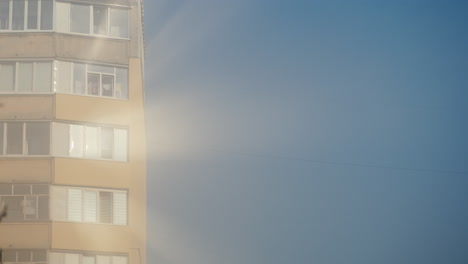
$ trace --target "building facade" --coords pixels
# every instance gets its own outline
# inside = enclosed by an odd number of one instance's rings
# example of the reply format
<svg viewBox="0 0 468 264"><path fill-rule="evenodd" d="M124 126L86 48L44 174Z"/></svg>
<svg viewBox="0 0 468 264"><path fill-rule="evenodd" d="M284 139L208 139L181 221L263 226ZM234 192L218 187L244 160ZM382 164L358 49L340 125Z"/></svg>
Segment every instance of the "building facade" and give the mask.
<svg viewBox="0 0 468 264"><path fill-rule="evenodd" d="M0 0L0 207L5 206L8 215L0 222L0 263L44 264L146 264L146 149L144 119L144 93L143 88L144 42L142 16L142 0Z"/></svg>

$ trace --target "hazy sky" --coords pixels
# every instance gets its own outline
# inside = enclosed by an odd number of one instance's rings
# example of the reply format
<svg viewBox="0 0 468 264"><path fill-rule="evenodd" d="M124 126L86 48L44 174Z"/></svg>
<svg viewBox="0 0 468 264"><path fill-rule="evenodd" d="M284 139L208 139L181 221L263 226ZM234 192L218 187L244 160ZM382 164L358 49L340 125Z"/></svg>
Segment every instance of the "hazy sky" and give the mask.
<svg viewBox="0 0 468 264"><path fill-rule="evenodd" d="M149 150L148 185L148 229L149 263L168 264L285 264L351 264L374 263L393 264L468 263L468 5L467 1L355 0L338 1L220 0L146 0L145 5L145 21L147 45L146 70L146 96Z"/></svg>

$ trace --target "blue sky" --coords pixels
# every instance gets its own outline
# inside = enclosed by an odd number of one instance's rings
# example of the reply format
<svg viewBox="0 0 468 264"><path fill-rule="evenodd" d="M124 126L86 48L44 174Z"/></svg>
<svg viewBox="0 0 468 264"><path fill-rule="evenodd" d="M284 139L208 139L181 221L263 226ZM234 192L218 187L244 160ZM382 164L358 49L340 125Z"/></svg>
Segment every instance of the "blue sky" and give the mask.
<svg viewBox="0 0 468 264"><path fill-rule="evenodd" d="M146 71L146 95L149 155L148 178L148 223L149 263L173 264L186 263L305 263L333 264L346 263L467 263L468 227L468 139L468 105L467 4L462 1L279 1L249 0L225 1L205 0L160 0L145 2L145 21L147 44Z"/></svg>

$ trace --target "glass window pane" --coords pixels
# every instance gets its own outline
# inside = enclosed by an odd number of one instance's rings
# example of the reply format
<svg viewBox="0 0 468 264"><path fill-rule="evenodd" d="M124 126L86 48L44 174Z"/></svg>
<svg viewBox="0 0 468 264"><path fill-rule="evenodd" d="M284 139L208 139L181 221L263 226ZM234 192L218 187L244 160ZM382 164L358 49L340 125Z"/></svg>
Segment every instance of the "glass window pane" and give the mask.
<svg viewBox="0 0 468 264"><path fill-rule="evenodd" d="M98 74L94 74L88 73L87 78L88 79L87 81L88 95L99 95L100 85L100 75Z"/></svg>
<svg viewBox="0 0 468 264"><path fill-rule="evenodd" d="M0 195L11 195L12 193L12 185L10 184L0 184Z"/></svg>
<svg viewBox="0 0 468 264"><path fill-rule="evenodd" d="M69 32L70 30L70 4L56 1L56 11L55 13L56 17L56 21L55 26L56 24L56 30L60 32Z"/></svg>
<svg viewBox="0 0 468 264"><path fill-rule="evenodd" d="M43 250L33 250L32 253L32 261L41 261L46 262L47 260L47 251Z"/></svg>
<svg viewBox="0 0 468 264"><path fill-rule="evenodd" d="M7 0L0 0L0 30L4 30L9 29L9 1Z"/></svg>
<svg viewBox="0 0 468 264"><path fill-rule="evenodd" d="M79 264L80 256L79 254L74 254L66 253L65 258L65 262L63 263L70 264Z"/></svg>
<svg viewBox="0 0 468 264"><path fill-rule="evenodd" d="M114 132L114 160L121 161L127 161L127 157L128 147L127 149L128 139L127 130L121 129L115 129Z"/></svg>
<svg viewBox="0 0 468 264"><path fill-rule="evenodd" d="M70 148L69 150L70 143L70 128L69 124L55 123L56 122L52 123L52 154L53 156L66 157L70 155Z"/></svg>
<svg viewBox="0 0 468 264"><path fill-rule="evenodd" d="M32 193L35 194L49 194L49 186L44 184L35 184L33 185L32 186Z"/></svg>
<svg viewBox="0 0 468 264"><path fill-rule="evenodd" d="M99 209L100 223L112 223L112 193L110 192L99 192Z"/></svg>
<svg viewBox="0 0 468 264"><path fill-rule="evenodd" d="M85 94L86 74L86 65L84 64L74 63L73 66L73 93L76 94Z"/></svg>
<svg viewBox="0 0 468 264"><path fill-rule="evenodd" d="M114 137L113 128L107 128L103 127L102 129L101 127L101 157L104 158L108 159L112 159L113 155L113 149Z"/></svg>
<svg viewBox="0 0 468 264"><path fill-rule="evenodd" d="M95 261L95 257L93 256L82 256L82 264L93 264L97 263Z"/></svg>
<svg viewBox="0 0 468 264"><path fill-rule="evenodd" d="M113 199L114 204L113 209L113 223L117 225L126 225L127 223L127 194L122 192L115 192L113 195L114 201Z"/></svg>
<svg viewBox="0 0 468 264"><path fill-rule="evenodd" d="M14 155L19 155L23 154L23 123L7 123L7 154Z"/></svg>
<svg viewBox="0 0 468 264"><path fill-rule="evenodd" d="M68 191L68 204L67 209L68 220L73 221L82 221L82 190L70 189Z"/></svg>
<svg viewBox="0 0 468 264"><path fill-rule="evenodd" d="M78 33L89 34L90 26L90 6L88 5L76 4L71 4L70 14L71 20L70 31L73 32Z"/></svg>
<svg viewBox="0 0 468 264"><path fill-rule="evenodd" d="M50 147L50 127L49 123L41 122L36 123L26 123L26 135L27 153L30 155L48 155Z"/></svg>
<svg viewBox="0 0 468 264"><path fill-rule="evenodd" d="M110 11L110 34L112 37L127 38L129 37L128 23L128 10L124 9L115 8L111 8Z"/></svg>
<svg viewBox="0 0 468 264"><path fill-rule="evenodd" d="M36 86L35 91L38 92L51 92L52 82L52 62L37 62L36 65Z"/></svg>
<svg viewBox="0 0 468 264"><path fill-rule="evenodd" d="M47 196L38 196L38 219L41 220L48 220L49 218L49 197Z"/></svg>
<svg viewBox="0 0 468 264"><path fill-rule="evenodd" d="M28 8L27 27L29 29L38 29L38 0L28 0Z"/></svg>
<svg viewBox="0 0 468 264"><path fill-rule="evenodd" d="M127 257L119 256L114 256L112 257L113 261L112 259L112 264L127 264Z"/></svg>
<svg viewBox="0 0 468 264"><path fill-rule="evenodd" d="M110 260L111 259L110 256L97 256L97 264L109 264L111 263Z"/></svg>
<svg viewBox="0 0 468 264"><path fill-rule="evenodd" d="M69 148L71 157L83 157L83 126L77 125L70 125L70 144Z"/></svg>
<svg viewBox="0 0 468 264"><path fill-rule="evenodd" d="M55 61L56 72L55 77L56 75L56 85L55 90L60 93L71 93L71 83L72 67L72 63L69 62Z"/></svg>
<svg viewBox="0 0 468 264"><path fill-rule="evenodd" d="M65 260L65 253L61 253L51 252L49 254L49 258L50 264L62 264L66 263Z"/></svg>
<svg viewBox="0 0 468 264"><path fill-rule="evenodd" d="M0 63L0 91L12 91L14 90L15 78L15 63Z"/></svg>
<svg viewBox="0 0 468 264"><path fill-rule="evenodd" d="M6 196L2 197L2 202L4 202L8 209L7 214L7 216L3 219L6 221L19 221L24 220L22 205L24 200L24 196Z"/></svg>
<svg viewBox="0 0 468 264"><path fill-rule="evenodd" d="M33 63L18 63L18 90L21 92L31 92L33 87Z"/></svg>
<svg viewBox="0 0 468 264"><path fill-rule="evenodd" d="M115 93L115 97L124 99L128 99L128 69L122 68L116 68L116 76Z"/></svg>
<svg viewBox="0 0 468 264"><path fill-rule="evenodd" d="M108 20L107 7L99 6L94 6L93 9L93 22L94 20L93 30L94 34L107 35L107 31L108 27L107 22Z"/></svg>
<svg viewBox="0 0 468 264"><path fill-rule="evenodd" d="M14 185L13 186L13 194L18 195L31 194L31 185L27 184L16 184Z"/></svg>
<svg viewBox="0 0 468 264"><path fill-rule="evenodd" d="M53 0L42 0L41 3L41 30L52 30L53 20Z"/></svg>
<svg viewBox="0 0 468 264"><path fill-rule="evenodd" d="M67 219L67 215L66 217L67 211L67 189L65 188L59 187L53 186L55 187L51 187L50 192L50 217L52 220L61 221L66 221ZM59 262L60 264L64 262Z"/></svg>
<svg viewBox="0 0 468 264"><path fill-rule="evenodd" d="M3 153L4 141L4 123L0 123L0 155L1 155L5 154Z"/></svg>
<svg viewBox="0 0 468 264"><path fill-rule="evenodd" d="M26 220L32 220L36 219L37 201L37 196L26 196L26 198L24 202L23 203L23 213L24 215Z"/></svg>
<svg viewBox="0 0 468 264"><path fill-rule="evenodd" d="M16 262L16 255L17 257L16 251L12 250L10 250L2 252L3 257L3 261L6 262Z"/></svg>
<svg viewBox="0 0 468 264"><path fill-rule="evenodd" d="M114 86L114 77L112 76L106 75L102 75L102 96L106 96L111 97L113 96Z"/></svg>
<svg viewBox="0 0 468 264"><path fill-rule="evenodd" d="M85 191L84 194L84 221L89 222L96 222L97 220L97 193L95 192Z"/></svg>
<svg viewBox="0 0 468 264"><path fill-rule="evenodd" d="M30 262L31 260L31 251L27 250L19 250L18 253L18 261L21 262Z"/></svg>
<svg viewBox="0 0 468 264"><path fill-rule="evenodd" d="M24 21L25 5L25 1L23 0L17 0L13 1L12 21L12 29L15 30L24 30Z"/></svg>
<svg viewBox="0 0 468 264"><path fill-rule="evenodd" d="M85 151L85 156L88 158L98 158L99 156L98 134L98 128L96 127L85 127L86 138Z"/></svg>

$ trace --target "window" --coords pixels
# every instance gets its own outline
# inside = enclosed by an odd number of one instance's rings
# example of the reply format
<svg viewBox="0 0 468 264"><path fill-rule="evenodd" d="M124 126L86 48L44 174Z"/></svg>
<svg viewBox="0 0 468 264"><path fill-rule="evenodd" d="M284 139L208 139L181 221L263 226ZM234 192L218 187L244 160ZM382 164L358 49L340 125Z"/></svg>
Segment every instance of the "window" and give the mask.
<svg viewBox="0 0 468 264"><path fill-rule="evenodd" d="M0 263L9 264L23 263L34 264L43 264L47 263L47 250L40 250L18 249L13 250L9 249L5 249L0 256Z"/></svg>
<svg viewBox="0 0 468 264"><path fill-rule="evenodd" d="M129 36L128 23L128 10L115 8L111 8L110 11L110 36L114 37L123 38L128 38Z"/></svg>
<svg viewBox="0 0 468 264"><path fill-rule="evenodd" d="M61 221L111 224L120 225L127 225L127 192L123 191L103 190L95 189L53 186L52 189L51 204L55 205L60 200L67 202L64 204L52 207L52 220ZM67 213L59 212L60 210Z"/></svg>
<svg viewBox="0 0 468 264"><path fill-rule="evenodd" d="M53 142L52 155L54 156L71 157L93 159L101 159L121 161L127 161L128 139L128 134L127 130L123 129L108 127L87 126L81 125L57 123L53 122L52 125L52 134Z"/></svg>
<svg viewBox="0 0 468 264"><path fill-rule="evenodd" d="M41 0L41 26L41 30L52 30L53 28L53 0Z"/></svg>
<svg viewBox="0 0 468 264"><path fill-rule="evenodd" d="M96 5L80 3L70 3L56 2L57 10L61 10L57 14L57 30L64 33L72 32L70 33L88 34L118 38L129 38L129 13L128 9L111 7L100 5Z"/></svg>
<svg viewBox="0 0 468 264"><path fill-rule="evenodd" d="M5 217L5 221L28 221L49 220L49 189L48 185L40 184L0 184L0 202L5 203L8 208L7 216Z"/></svg>
<svg viewBox="0 0 468 264"><path fill-rule="evenodd" d="M9 28L9 24L10 10L9 5L10 7L10 1L8 0L0 0L0 30L8 30Z"/></svg>
<svg viewBox="0 0 468 264"><path fill-rule="evenodd" d="M81 253L76 252L70 253L72 252L51 252L49 256L50 260L50 264L128 264L128 256L119 256L107 254L106 255L102 254L90 253L85 252Z"/></svg>
<svg viewBox="0 0 468 264"><path fill-rule="evenodd" d="M22 61L18 62L8 61L0 61L0 93L49 93L53 92L82 95L96 96L109 98L128 99L128 69L119 67L101 65L77 63L62 61Z"/></svg>
<svg viewBox="0 0 468 264"><path fill-rule="evenodd" d="M0 0L0 30L12 30L16 31L31 30L53 30L53 16L54 0Z"/></svg>
<svg viewBox="0 0 468 264"><path fill-rule="evenodd" d="M15 63L7 62L0 62L0 92L13 91L15 88Z"/></svg>
<svg viewBox="0 0 468 264"><path fill-rule="evenodd" d="M2 131L0 134L1 138L0 143L1 141L0 155L49 155L50 141L50 124L46 122L29 122L25 123L21 122L0 122L0 128Z"/></svg>
<svg viewBox="0 0 468 264"><path fill-rule="evenodd" d="M38 7L39 1L37 0L28 0L28 10L27 15L28 13L27 22L27 29L38 29Z"/></svg>
<svg viewBox="0 0 468 264"><path fill-rule="evenodd" d="M70 7L70 31L76 33L78 33L89 34L90 26L90 7L89 5L81 4L71 4Z"/></svg>
<svg viewBox="0 0 468 264"><path fill-rule="evenodd" d="M52 86L52 61L46 61L30 62L24 61L26 62L0 62L0 92L35 93L50 93ZM18 81L15 83L15 73L17 73Z"/></svg>
<svg viewBox="0 0 468 264"><path fill-rule="evenodd" d="M93 33L96 34L103 35L107 35L108 27L108 9L107 7L99 6L94 6L93 11Z"/></svg>
<svg viewBox="0 0 468 264"><path fill-rule="evenodd" d="M15 0L17 1L12 1L13 6L12 11L12 29L15 30L24 30L24 24L25 2L20 0Z"/></svg>
<svg viewBox="0 0 468 264"><path fill-rule="evenodd" d="M128 99L128 69L124 68L101 65L74 63L70 62L56 61L55 65L57 82L56 83L56 91L60 93L69 93L81 95L96 96L110 98ZM74 89L69 89L71 85ZM70 84L70 80L72 80L72 84Z"/></svg>

